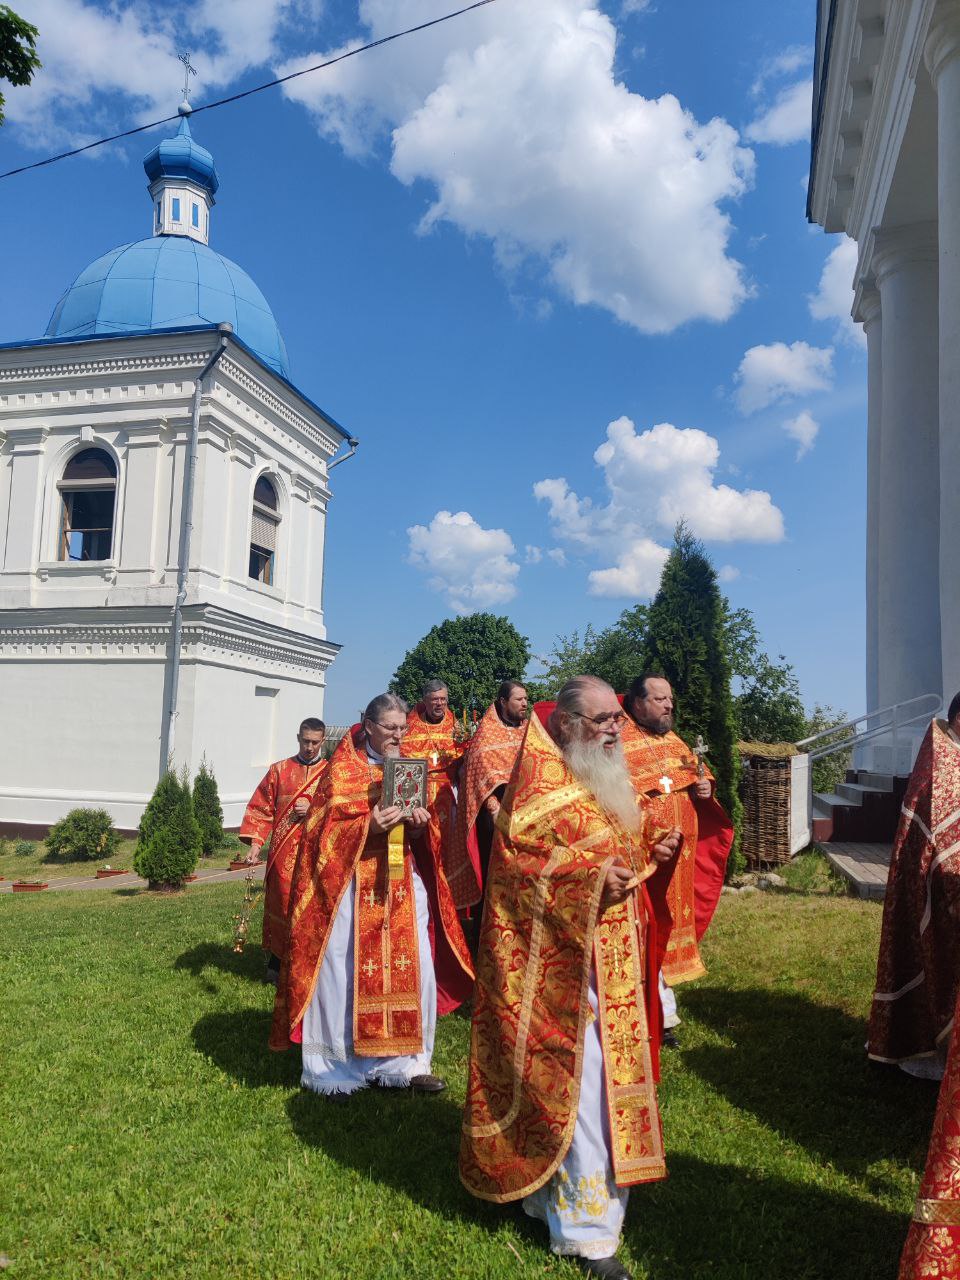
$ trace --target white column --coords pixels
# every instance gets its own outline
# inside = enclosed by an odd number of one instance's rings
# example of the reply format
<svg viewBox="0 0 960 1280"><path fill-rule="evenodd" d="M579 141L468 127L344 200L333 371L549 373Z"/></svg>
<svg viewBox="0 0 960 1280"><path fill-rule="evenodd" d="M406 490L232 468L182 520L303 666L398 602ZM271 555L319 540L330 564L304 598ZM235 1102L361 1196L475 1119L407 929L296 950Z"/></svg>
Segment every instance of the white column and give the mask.
<svg viewBox="0 0 960 1280"><path fill-rule="evenodd" d="M943 692L948 700L960 689L960 2L951 0L936 9L924 55L937 93L938 228L939 232L939 423L940 445L940 586L943 663Z"/></svg>
<svg viewBox="0 0 960 1280"><path fill-rule="evenodd" d="M877 660L879 705L884 706L940 689L942 680L940 630L939 541L939 456L937 264L935 223L877 230L873 266L882 307L881 352L880 462L877 501L878 590L877 595L878 649Z"/></svg>
<svg viewBox="0 0 960 1280"><path fill-rule="evenodd" d="M879 650L878 598L881 567L879 561L879 519L880 513L879 492L881 476L881 425L882 377L881 344L882 340L880 294L876 288L868 285L862 289L856 318L863 322L867 343L868 376L867 455L866 549L866 581L865 585L866 621L865 651L866 665L866 710L871 711L882 705L879 700L878 654Z"/></svg>

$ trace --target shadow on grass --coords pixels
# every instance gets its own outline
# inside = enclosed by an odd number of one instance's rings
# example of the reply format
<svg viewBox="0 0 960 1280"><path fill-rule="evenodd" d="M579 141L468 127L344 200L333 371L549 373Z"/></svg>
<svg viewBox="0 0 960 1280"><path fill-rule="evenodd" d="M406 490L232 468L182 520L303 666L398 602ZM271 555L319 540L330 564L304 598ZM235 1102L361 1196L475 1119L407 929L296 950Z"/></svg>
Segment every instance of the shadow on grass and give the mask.
<svg viewBox="0 0 960 1280"><path fill-rule="evenodd" d="M631 1253L656 1280L686 1280L693 1276L778 1280L862 1280L867 1276L894 1276L907 1229L907 1217L859 1199L823 1191L812 1185L752 1174L742 1168L710 1164L690 1156L668 1155L669 1180L655 1186L633 1188L624 1235Z"/></svg>
<svg viewBox="0 0 960 1280"><path fill-rule="evenodd" d="M237 953L225 943L204 942L182 953L176 960L173 967L178 971L189 971L194 977L202 978L207 970L214 969L264 985L265 961L264 954L260 948L247 946L242 953Z"/></svg>
<svg viewBox="0 0 960 1280"><path fill-rule="evenodd" d="M684 1067L708 1083L738 1109L752 1114L762 1123L848 1175L859 1177L878 1195L892 1190L882 1168L872 1168L890 1162L922 1167L936 1102L937 1087L910 1078L897 1069L870 1063L865 1053L866 1023L836 1008L816 1003L796 993L756 989L738 990L703 988L683 992L683 1011L732 1043L695 1046L683 1052Z"/></svg>
<svg viewBox="0 0 960 1280"><path fill-rule="evenodd" d="M272 1015L272 1009L248 1009L206 1014L195 1024L192 1035L196 1049L227 1074L249 1088L269 1087L290 1088L300 1084L299 1052L276 1053L269 1050L267 1045Z"/></svg>

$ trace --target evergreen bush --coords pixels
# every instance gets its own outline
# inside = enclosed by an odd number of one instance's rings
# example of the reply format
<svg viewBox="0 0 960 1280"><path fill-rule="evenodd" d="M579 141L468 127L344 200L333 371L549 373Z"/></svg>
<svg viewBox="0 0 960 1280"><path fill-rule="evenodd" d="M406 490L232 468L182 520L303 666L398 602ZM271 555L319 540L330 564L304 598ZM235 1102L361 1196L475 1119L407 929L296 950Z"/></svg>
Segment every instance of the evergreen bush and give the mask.
<svg viewBox="0 0 960 1280"><path fill-rule="evenodd" d="M223 813L215 777L212 770L207 765L206 760L202 758L199 770L194 781L192 797L193 811L200 830L202 850L203 856L210 856L225 844L225 834L223 828Z"/></svg>
<svg viewBox="0 0 960 1280"><path fill-rule="evenodd" d="M742 807L738 790L739 778L730 666L724 634L725 602L718 586L716 573L702 546L681 522L675 531L674 546L664 567L660 588L648 611L645 669L662 672L674 690L677 733L690 744L702 734L715 775L717 797L733 821L737 837L728 865L728 876L738 873L745 865L739 847Z"/></svg>
<svg viewBox="0 0 960 1280"><path fill-rule="evenodd" d="M201 833L193 811L191 790L186 773L180 778L171 770L160 779L141 819L138 841L134 857L134 866L137 873L147 880L150 888L177 888L194 871L201 853Z"/></svg>
<svg viewBox="0 0 960 1280"><path fill-rule="evenodd" d="M51 828L45 840L49 860L67 862L78 861L109 860L119 845L121 837L113 827L111 815L104 809L78 808L72 810Z"/></svg>
<svg viewBox="0 0 960 1280"><path fill-rule="evenodd" d="M33 855L35 851L35 842L26 839L22 839L15 842L13 849L15 855L27 857Z"/></svg>

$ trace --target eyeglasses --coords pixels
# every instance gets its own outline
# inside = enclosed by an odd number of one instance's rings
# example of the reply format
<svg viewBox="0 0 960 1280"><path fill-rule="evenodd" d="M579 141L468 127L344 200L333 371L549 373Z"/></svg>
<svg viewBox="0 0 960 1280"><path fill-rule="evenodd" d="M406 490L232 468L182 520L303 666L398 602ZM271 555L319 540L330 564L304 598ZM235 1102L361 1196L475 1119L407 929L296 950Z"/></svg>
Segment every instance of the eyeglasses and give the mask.
<svg viewBox="0 0 960 1280"><path fill-rule="evenodd" d="M626 718L626 714L622 711L617 711L593 717L587 716L581 713L574 712L570 712L570 714L579 718L586 720L598 728L603 728L607 726L621 725Z"/></svg>
<svg viewBox="0 0 960 1280"><path fill-rule="evenodd" d="M385 732L395 736L402 737L406 735L409 730L406 726L400 727L387 725L377 721L370 721Z"/></svg>

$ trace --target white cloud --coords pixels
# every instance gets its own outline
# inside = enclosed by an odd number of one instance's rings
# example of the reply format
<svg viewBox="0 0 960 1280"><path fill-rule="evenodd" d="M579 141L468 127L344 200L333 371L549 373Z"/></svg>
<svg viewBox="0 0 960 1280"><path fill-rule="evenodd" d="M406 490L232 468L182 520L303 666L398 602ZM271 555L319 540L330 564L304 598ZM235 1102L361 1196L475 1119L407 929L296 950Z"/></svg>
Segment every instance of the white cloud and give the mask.
<svg viewBox="0 0 960 1280"><path fill-rule="evenodd" d="M751 121L744 131L745 136L749 141L783 146L809 139L811 126L812 94L812 81L807 77L780 90L771 104Z"/></svg>
<svg viewBox="0 0 960 1280"><path fill-rule="evenodd" d="M682 518L696 536L715 542L747 541L776 542L784 537L783 515L764 491L735 489L714 479L720 458L717 440L699 429L680 429L666 422L638 434L633 422L624 416L608 425L606 438L593 455L603 474L607 500L601 505L579 496L564 478L547 478L534 484L534 496L547 505L554 534L562 541L616 563L590 573L590 592L605 595L648 595L655 589L667 550L656 538L668 535Z"/></svg>
<svg viewBox="0 0 960 1280"><path fill-rule="evenodd" d="M483 529L467 511L452 513L443 509L435 515L428 526L416 525L408 529L410 562L427 573L429 586L446 597L448 604L458 613L468 613L512 600L516 594L515 580L519 572L519 564L514 560L515 546L504 529Z"/></svg>
<svg viewBox="0 0 960 1280"><path fill-rule="evenodd" d="M803 410L799 415L784 422L783 429L789 437L797 442L798 447L796 456L798 461L804 457L812 448L819 431L819 425L809 412Z"/></svg>
<svg viewBox="0 0 960 1280"><path fill-rule="evenodd" d="M782 399L820 390L828 390L832 384L832 348L816 348L800 340L788 345L781 342L755 346L747 350L734 376L737 402L742 412L753 413Z"/></svg>
<svg viewBox="0 0 960 1280"><path fill-rule="evenodd" d="M629 91L615 75L616 29L594 0L525 0L493 6L419 35L416 41L389 46L286 86L285 93L309 109L319 131L353 154L362 154L389 137L392 172L402 183L429 182L435 196L420 225L424 232L445 221L492 242L499 262L507 272L532 263L542 268L557 291L577 304L598 306L645 333L667 332L692 319L726 320L749 293L742 266L727 253L732 226L724 205L740 196L752 181L753 157L724 119L699 122L670 94L651 100ZM438 0L359 0L366 39L442 13ZM282 68L287 72L327 55L313 53Z"/></svg>
<svg viewBox="0 0 960 1280"><path fill-rule="evenodd" d="M792 76L801 69L809 67L813 59L813 46L791 46L775 56L764 61L751 88L751 95L759 96L770 81Z"/></svg>
<svg viewBox="0 0 960 1280"><path fill-rule="evenodd" d="M543 557L543 553L541 548L535 545L527 544L525 547L525 552L524 559L526 564L536 564L541 562Z"/></svg>
<svg viewBox="0 0 960 1280"><path fill-rule="evenodd" d="M866 347L866 338L861 325L854 322L851 315L853 296L853 280L858 258L857 243L852 239L844 235L829 254L824 264L817 292L808 296L810 315L816 319L834 322L836 337L860 347Z"/></svg>
<svg viewBox="0 0 960 1280"><path fill-rule="evenodd" d="M269 64L278 54L280 34L294 22L317 17L322 7L321 0L232 0L228 6L213 0L177 0L152 10L143 5L101 5L73 0L21 0L17 11L40 29L39 50L43 65L31 85L7 90L7 117L26 145L40 146L93 138L100 132L114 132L126 112L138 123L173 113L180 99L184 71L176 56L184 45L196 51L189 56L199 75L191 80L191 96L207 98L253 67Z"/></svg>
<svg viewBox="0 0 960 1280"><path fill-rule="evenodd" d="M649 539L637 539L619 557L615 567L591 571L588 576L590 594L595 596L614 597L648 598L654 595L658 589L663 567L669 554L668 549Z"/></svg>
<svg viewBox="0 0 960 1280"><path fill-rule="evenodd" d="M728 564L724 564L718 571L717 576L720 583L725 584L735 581L741 576L741 571L735 566Z"/></svg>
<svg viewBox="0 0 960 1280"><path fill-rule="evenodd" d="M556 547L548 550L547 555L558 567L566 567L567 563L567 559L565 551L561 548Z"/></svg>

